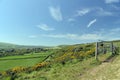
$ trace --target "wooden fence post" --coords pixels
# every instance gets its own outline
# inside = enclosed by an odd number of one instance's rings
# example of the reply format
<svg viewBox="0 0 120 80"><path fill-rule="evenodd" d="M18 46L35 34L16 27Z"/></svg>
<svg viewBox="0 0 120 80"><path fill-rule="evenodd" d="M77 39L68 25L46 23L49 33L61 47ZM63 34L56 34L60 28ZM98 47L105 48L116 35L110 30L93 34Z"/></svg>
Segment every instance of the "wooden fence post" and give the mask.
<svg viewBox="0 0 120 80"><path fill-rule="evenodd" d="M111 49L112 55L114 55L113 44L113 42L111 42Z"/></svg>
<svg viewBox="0 0 120 80"><path fill-rule="evenodd" d="M98 42L96 42L96 48L95 55L95 59L98 60Z"/></svg>
<svg viewBox="0 0 120 80"><path fill-rule="evenodd" d="M103 42L102 41L103 47L102 45L103 49L103 54L107 54L106 53L105 43Z"/></svg>

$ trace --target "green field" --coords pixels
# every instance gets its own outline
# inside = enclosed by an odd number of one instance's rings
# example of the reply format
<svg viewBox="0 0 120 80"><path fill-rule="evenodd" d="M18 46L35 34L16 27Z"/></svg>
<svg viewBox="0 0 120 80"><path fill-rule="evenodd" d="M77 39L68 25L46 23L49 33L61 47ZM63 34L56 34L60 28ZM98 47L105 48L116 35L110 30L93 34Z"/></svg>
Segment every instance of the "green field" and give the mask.
<svg viewBox="0 0 120 80"><path fill-rule="evenodd" d="M34 71L31 73L20 73L18 76L20 77L14 80L24 80L27 78L29 78L26 80L82 80L80 79L82 75L86 73L88 70L92 69L97 66L101 64L100 63L96 63L95 60L95 59L93 56L92 58L86 59L81 62L82 61L75 60L77 59L72 60L72 62L68 62L64 65L58 63L51 66L53 67L49 68L46 68L39 71ZM106 54L104 55L100 55L99 58L102 62L103 61L108 57L111 55L110 54ZM85 80L89 80L89 78L87 79L83 79Z"/></svg>
<svg viewBox="0 0 120 80"><path fill-rule="evenodd" d="M20 66L27 67L32 66L40 62L46 58L49 54L48 52L44 53L39 53L29 54L18 56L9 56L0 58L0 71L4 71L12 68Z"/></svg>
<svg viewBox="0 0 120 80"><path fill-rule="evenodd" d="M3 80L42 80L80 80L78 79L85 80L89 80L87 79L93 80L98 79L100 78L95 78L98 77L102 77L94 74L100 73L103 76L101 71L96 73L96 71L103 70L102 68L104 68L104 71L107 70L107 73L110 73L108 69L105 68L108 67L106 64L109 64L109 70L110 68L113 74L114 70L114 69L110 67L118 65L116 69L116 71L119 67L118 63L119 59L118 59L120 56L118 54L114 55L108 50L107 49L107 54L104 54L100 51L99 50L98 60L95 60L95 46L92 42L91 44L73 45L67 46L63 46L59 48L61 49L51 49L47 51L49 52L37 53L32 53L16 56L11 56L1 57L0 60L0 72L2 72L0 75L0 79ZM120 42L113 42L115 47L117 47L116 51L119 52L120 46ZM26 67L25 70L21 68L19 69L13 70L14 67ZM117 57L118 61L113 65L112 64L116 58ZM103 80L106 80L107 80L107 76L105 71L106 79ZM102 51L103 50L101 46L99 47ZM9 69L11 70L7 71L5 71ZM16 74L9 73L12 72ZM107 46L106 49L108 48ZM44 62L42 61L45 60ZM91 74L90 76L88 75ZM101 80L102 80L104 79L100 79ZM114 74L116 74L115 72ZM30 67L32 68L29 68Z"/></svg>

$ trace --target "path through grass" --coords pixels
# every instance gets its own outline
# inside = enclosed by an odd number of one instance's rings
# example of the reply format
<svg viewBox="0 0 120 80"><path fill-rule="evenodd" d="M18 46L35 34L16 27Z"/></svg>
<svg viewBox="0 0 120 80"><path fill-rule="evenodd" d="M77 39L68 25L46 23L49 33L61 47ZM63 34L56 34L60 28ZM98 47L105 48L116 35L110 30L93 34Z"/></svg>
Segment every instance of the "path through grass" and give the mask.
<svg viewBox="0 0 120 80"><path fill-rule="evenodd" d="M116 60L115 58L113 62L105 62L98 66L86 72L86 74L84 74L81 78L80 76L81 80L89 80L87 79L92 80L120 80L120 55L116 57Z"/></svg>

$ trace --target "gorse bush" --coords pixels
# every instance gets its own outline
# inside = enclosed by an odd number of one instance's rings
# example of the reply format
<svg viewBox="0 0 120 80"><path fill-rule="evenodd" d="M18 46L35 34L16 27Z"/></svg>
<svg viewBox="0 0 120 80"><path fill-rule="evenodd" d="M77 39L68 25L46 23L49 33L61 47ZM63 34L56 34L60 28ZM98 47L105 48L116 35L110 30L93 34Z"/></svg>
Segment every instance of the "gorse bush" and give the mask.
<svg viewBox="0 0 120 80"><path fill-rule="evenodd" d="M12 72L18 73L26 70L26 68L22 67L16 67L12 69Z"/></svg>
<svg viewBox="0 0 120 80"><path fill-rule="evenodd" d="M47 62L41 62L43 63L39 63L31 68L33 68L33 70L37 70L41 68L49 65L51 63Z"/></svg>
<svg viewBox="0 0 120 80"><path fill-rule="evenodd" d="M70 61L74 61L74 62L78 61L82 61L84 58L88 58L94 56L95 50L95 48L94 47L90 48L90 47L94 45L91 45L87 46L71 46L64 48L56 50L58 51L53 52L53 54L47 58L49 58L49 62L48 60L46 60L35 65L31 67L23 68L25 67L16 67L6 71L1 74L5 76L7 75L12 76L13 79L15 75L16 74L22 72L31 73L33 71L37 71L43 68L48 67L51 65L58 63L62 63L63 65L67 62Z"/></svg>
<svg viewBox="0 0 120 80"><path fill-rule="evenodd" d="M87 57L91 57L94 56L95 50L95 48L94 48L90 50L85 52L82 51L78 52L67 52L65 53L61 56L54 59L55 62L68 61L72 59L82 59Z"/></svg>

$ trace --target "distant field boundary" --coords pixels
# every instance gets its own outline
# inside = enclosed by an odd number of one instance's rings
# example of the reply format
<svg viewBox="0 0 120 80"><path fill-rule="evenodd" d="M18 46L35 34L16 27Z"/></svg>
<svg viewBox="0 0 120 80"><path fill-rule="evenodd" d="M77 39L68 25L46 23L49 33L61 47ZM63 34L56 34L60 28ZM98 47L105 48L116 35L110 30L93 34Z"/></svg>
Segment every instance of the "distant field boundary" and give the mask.
<svg viewBox="0 0 120 80"><path fill-rule="evenodd" d="M15 60L26 59L38 58L43 57L47 57L45 56L39 56L35 57L31 57L23 58L18 58L6 59L0 59L0 61L7 60Z"/></svg>

